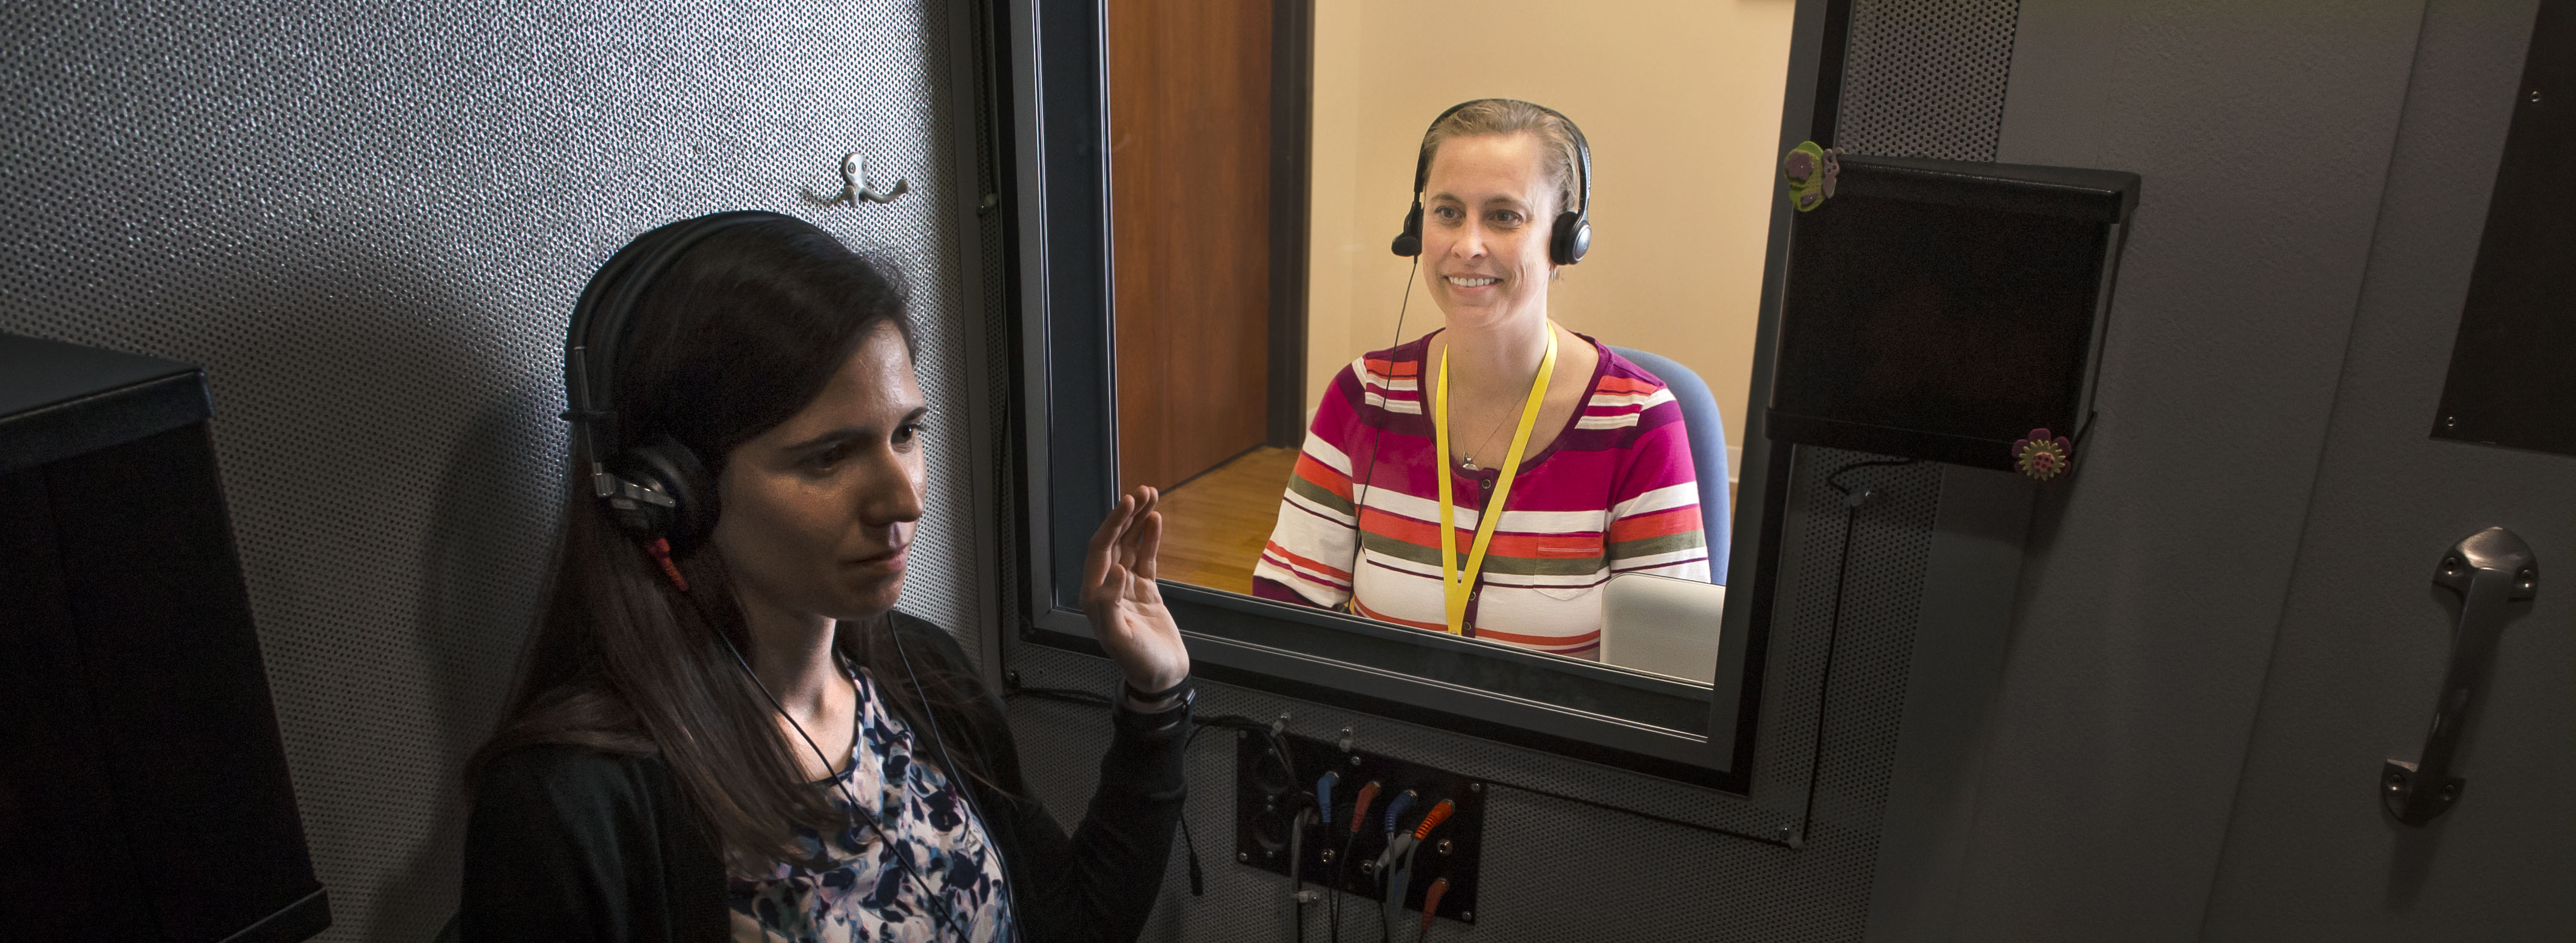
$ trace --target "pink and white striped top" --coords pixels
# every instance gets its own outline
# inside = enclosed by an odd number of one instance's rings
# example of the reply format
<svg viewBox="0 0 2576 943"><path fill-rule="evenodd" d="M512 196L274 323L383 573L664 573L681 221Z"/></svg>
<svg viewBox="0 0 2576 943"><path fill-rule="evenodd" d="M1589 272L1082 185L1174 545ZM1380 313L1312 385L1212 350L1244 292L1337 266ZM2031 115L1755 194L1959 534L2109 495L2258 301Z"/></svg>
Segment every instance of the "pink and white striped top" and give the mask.
<svg viewBox="0 0 2576 943"><path fill-rule="evenodd" d="M1523 460L1465 614L1468 636L1561 655L1597 659L1604 585L1615 573L1638 572L1704 581L1710 577L1694 470L1680 410L1660 379L1588 337L1600 354L1589 398L1544 450ZM1368 618L1433 631L1445 631L1437 479L1446 465L1457 506L1451 535L1463 566L1498 469L1464 470L1439 457L1421 383L1431 335L1391 350L1368 353L1340 372L1321 402L1282 500L1277 524L1253 572L1257 597L1351 611ZM1368 475L1367 487L1353 488L1359 474Z"/></svg>

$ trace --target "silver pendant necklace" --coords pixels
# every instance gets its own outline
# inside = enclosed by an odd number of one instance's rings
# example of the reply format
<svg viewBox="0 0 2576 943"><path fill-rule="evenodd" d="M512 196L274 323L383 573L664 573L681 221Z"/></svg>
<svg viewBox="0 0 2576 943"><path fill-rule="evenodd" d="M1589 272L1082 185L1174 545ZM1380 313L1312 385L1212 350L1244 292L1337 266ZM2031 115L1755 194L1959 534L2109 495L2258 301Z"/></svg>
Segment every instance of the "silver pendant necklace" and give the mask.
<svg viewBox="0 0 2576 943"><path fill-rule="evenodd" d="M1472 471L1484 470L1476 464L1473 453L1484 451L1505 426L1517 417L1516 413L1506 413L1487 435L1472 451L1462 454L1460 466L1463 470ZM1448 410L1451 404L1443 401L1439 406L1444 412ZM1553 330L1552 321L1549 329Z"/></svg>
<svg viewBox="0 0 2576 943"><path fill-rule="evenodd" d="M1462 456L1461 467L1466 470L1473 471L1481 470L1475 461L1473 454L1470 453ZM1486 446L1491 444L1493 437L1501 431L1502 425L1498 424L1478 446L1476 451L1483 451ZM1506 423L1511 417L1507 416Z"/></svg>
<svg viewBox="0 0 2576 943"><path fill-rule="evenodd" d="M1502 430L1504 426L1516 417L1510 414L1506 414L1501 421L1496 424L1485 439L1481 441L1473 451L1482 451L1491 444L1495 436ZM1473 471L1481 470L1474 460L1473 452L1462 455L1461 467L1466 470ZM1444 403L1441 407L1445 410L1449 404Z"/></svg>

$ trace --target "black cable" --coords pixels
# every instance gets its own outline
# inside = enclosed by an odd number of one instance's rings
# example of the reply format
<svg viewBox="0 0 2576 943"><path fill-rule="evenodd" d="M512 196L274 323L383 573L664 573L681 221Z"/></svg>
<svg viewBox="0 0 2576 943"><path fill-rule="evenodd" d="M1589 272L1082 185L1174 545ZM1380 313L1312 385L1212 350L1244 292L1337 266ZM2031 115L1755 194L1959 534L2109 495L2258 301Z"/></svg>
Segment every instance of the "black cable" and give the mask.
<svg viewBox="0 0 2576 943"><path fill-rule="evenodd" d="M1351 847L1357 833L1355 827L1348 830L1334 861L1333 894L1329 907L1330 937L1332 943L1339 943L1338 930L1338 918L1339 904L1344 892L1344 869L1347 863ZM1356 816L1359 812L1355 801L1352 815Z"/></svg>
<svg viewBox="0 0 2576 943"><path fill-rule="evenodd" d="M954 762L946 748L933 705L910 662L899 632L892 624L888 614L887 634L892 640L905 673L921 701L924 716L930 727L936 749L960 801L979 819L984 818L975 806L961 768ZM1019 924L1022 913L1016 902L1015 882L1008 880L1008 862L1004 860L998 845L988 848L996 863L1000 864L1005 878L1002 883L1011 916L1007 933L1012 941L1020 939Z"/></svg>
<svg viewBox="0 0 2576 943"><path fill-rule="evenodd" d="M1717 826L1677 819L1562 793L1493 779L1479 777L1480 781L1489 785L1574 803L1660 823L1708 833L1755 839L1768 842L1774 840L1767 837Z"/></svg>
<svg viewBox="0 0 2576 943"><path fill-rule="evenodd" d="M1285 738L1270 724L1240 715L1228 714L1189 718L1193 729L1184 739L1183 753L1187 753L1200 733L1212 727L1219 727L1258 732L1270 740L1272 752L1279 756L1292 790L1296 781L1293 755ZM1005 697L1025 696L1105 708L1114 705L1109 697L1075 689L1023 686L1012 686L1005 693ZM1179 824L1185 851L1187 871L1193 896L1204 896L1204 873L1195 845L1194 835L1186 814L1180 817Z"/></svg>
<svg viewBox="0 0 2576 943"><path fill-rule="evenodd" d="M1386 908L1386 895L1384 873L1373 874L1373 884L1378 892L1376 904L1376 915L1381 931L1380 943L1387 943L1388 935Z"/></svg>
<svg viewBox="0 0 2576 943"><path fill-rule="evenodd" d="M1193 728L1184 741L1183 753L1187 753L1199 734L1210 728L1221 727L1263 733L1271 742L1271 750L1281 758L1282 768L1287 771L1292 790L1295 779L1293 760L1284 738L1268 724L1239 715L1217 715L1209 718L1192 718ZM1203 872L1188 819L1185 813L1179 820L1193 896L1204 896Z"/></svg>
<svg viewBox="0 0 2576 943"><path fill-rule="evenodd" d="M1840 621L1846 596L1848 572L1858 509L1877 493L1866 485L1857 492L1840 482L1841 475L1863 468L1915 465L1919 459L1858 460L1844 464L1825 476L1825 483L1843 496L1844 518L1827 640L1818 692L1817 742L1811 754L1807 793L1800 825L1800 837L1803 842L1807 823L1812 822L1819 773L1823 756L1822 739L1825 733L1826 714L1840 634Z"/></svg>
<svg viewBox="0 0 2576 943"><path fill-rule="evenodd" d="M1873 467L1896 467L1917 464L1921 460L1912 458L1899 459L1871 460L1856 461L1845 464L1827 475L1825 479L1827 484L1841 494L1848 496L1852 493L1850 488L1839 483L1839 476L1858 469Z"/></svg>
<svg viewBox="0 0 2576 943"><path fill-rule="evenodd" d="M679 589L681 597L718 638L734 661L781 718L787 721L823 764L827 775L850 803L852 812L860 817L886 846L889 854L924 896L926 904L934 908L934 917L947 928L948 934L962 937L953 915L906 858L895 851L895 842L871 813L859 803L853 790L833 772L835 765L767 687L709 612L700 597L689 594L684 587ZM856 730L854 713L854 745L860 738ZM854 712L863 709L863 705L854 705ZM1014 908L1014 921L1019 916ZM908 792L908 782L903 788Z"/></svg>
<svg viewBox="0 0 2576 943"><path fill-rule="evenodd" d="M1358 569L1364 541L1360 539L1359 518L1363 510L1378 453L1378 444L1384 425L1371 426L1371 440L1367 470L1357 481L1353 504L1354 550L1351 571L1351 595L1349 603L1355 610ZM1388 346L1389 352L1401 345L1402 328L1409 305L1410 292L1419 270L1420 255L1416 253L1406 279L1393 338ZM1392 395L1393 368L1391 359L1385 393ZM1423 371L1417 370L1417 398L1422 394ZM1361 409L1365 409L1366 376L1361 376L1362 394Z"/></svg>
<svg viewBox="0 0 2576 943"><path fill-rule="evenodd" d="M1192 896L1204 896L1204 882L1201 861L1195 847L1194 837L1185 811L1178 819L1186 854L1187 870ZM1192 730L1184 738L1183 753L1185 757L1199 734L1215 724L1194 722Z"/></svg>
<svg viewBox="0 0 2576 943"><path fill-rule="evenodd" d="M1194 841L1187 814L1178 817L1186 854L1186 868L1192 896L1203 896L1204 892L1203 872L1200 859L1195 849Z"/></svg>
<svg viewBox="0 0 2576 943"><path fill-rule="evenodd" d="M964 937L944 900L936 894L904 855L899 852L895 842L873 815L857 800L855 794L839 776L832 774L834 764L766 686L730 639L719 628L715 633L739 666L764 697L824 764L826 773L849 801L853 812L886 844L888 854L913 882L949 935ZM854 705L854 710L863 710L863 705Z"/></svg>
<svg viewBox="0 0 2576 943"><path fill-rule="evenodd" d="M1091 692L1073 689L1042 687L1011 687L1005 694L1006 698L1024 695L1045 699L1105 708L1113 707L1113 702L1106 696Z"/></svg>

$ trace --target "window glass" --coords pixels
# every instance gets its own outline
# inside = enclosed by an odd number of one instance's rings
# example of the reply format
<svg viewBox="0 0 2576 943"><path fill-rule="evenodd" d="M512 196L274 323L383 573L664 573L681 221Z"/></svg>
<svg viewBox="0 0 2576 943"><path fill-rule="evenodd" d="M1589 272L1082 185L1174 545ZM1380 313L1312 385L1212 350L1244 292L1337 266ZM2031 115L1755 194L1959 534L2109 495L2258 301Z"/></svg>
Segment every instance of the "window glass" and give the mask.
<svg viewBox="0 0 2576 943"><path fill-rule="evenodd" d="M1562 666L1598 662L1655 676L1657 691L1706 690L1716 665L1729 517L1751 377L1794 5L1785 1L1614 0L1574 6L1518 0L1455 4L1314 0L1309 36L1267 4L1109 0L1107 14L1118 484L1163 489L1161 577L1173 583L1372 619L1371 644L1416 635L1504 648ZM1419 225L1407 226L1426 136L1445 109L1489 98L1452 114L1422 175ZM1572 265L1560 213L1586 209L1591 240ZM1589 201L1571 148L1572 131L1589 147Z"/></svg>

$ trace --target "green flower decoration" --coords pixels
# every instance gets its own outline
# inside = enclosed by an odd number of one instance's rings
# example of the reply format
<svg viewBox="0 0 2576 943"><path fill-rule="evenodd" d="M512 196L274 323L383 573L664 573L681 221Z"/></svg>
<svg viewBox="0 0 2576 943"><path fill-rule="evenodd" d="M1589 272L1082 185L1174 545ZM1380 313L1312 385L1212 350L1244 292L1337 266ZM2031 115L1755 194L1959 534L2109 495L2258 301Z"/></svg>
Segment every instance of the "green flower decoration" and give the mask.
<svg viewBox="0 0 2576 943"><path fill-rule="evenodd" d="M1781 163L1782 175L1789 185L1793 205L1801 212L1809 211L1823 204L1826 199L1833 196L1839 171L1839 149L1824 148L1811 141L1805 141L1785 154Z"/></svg>

